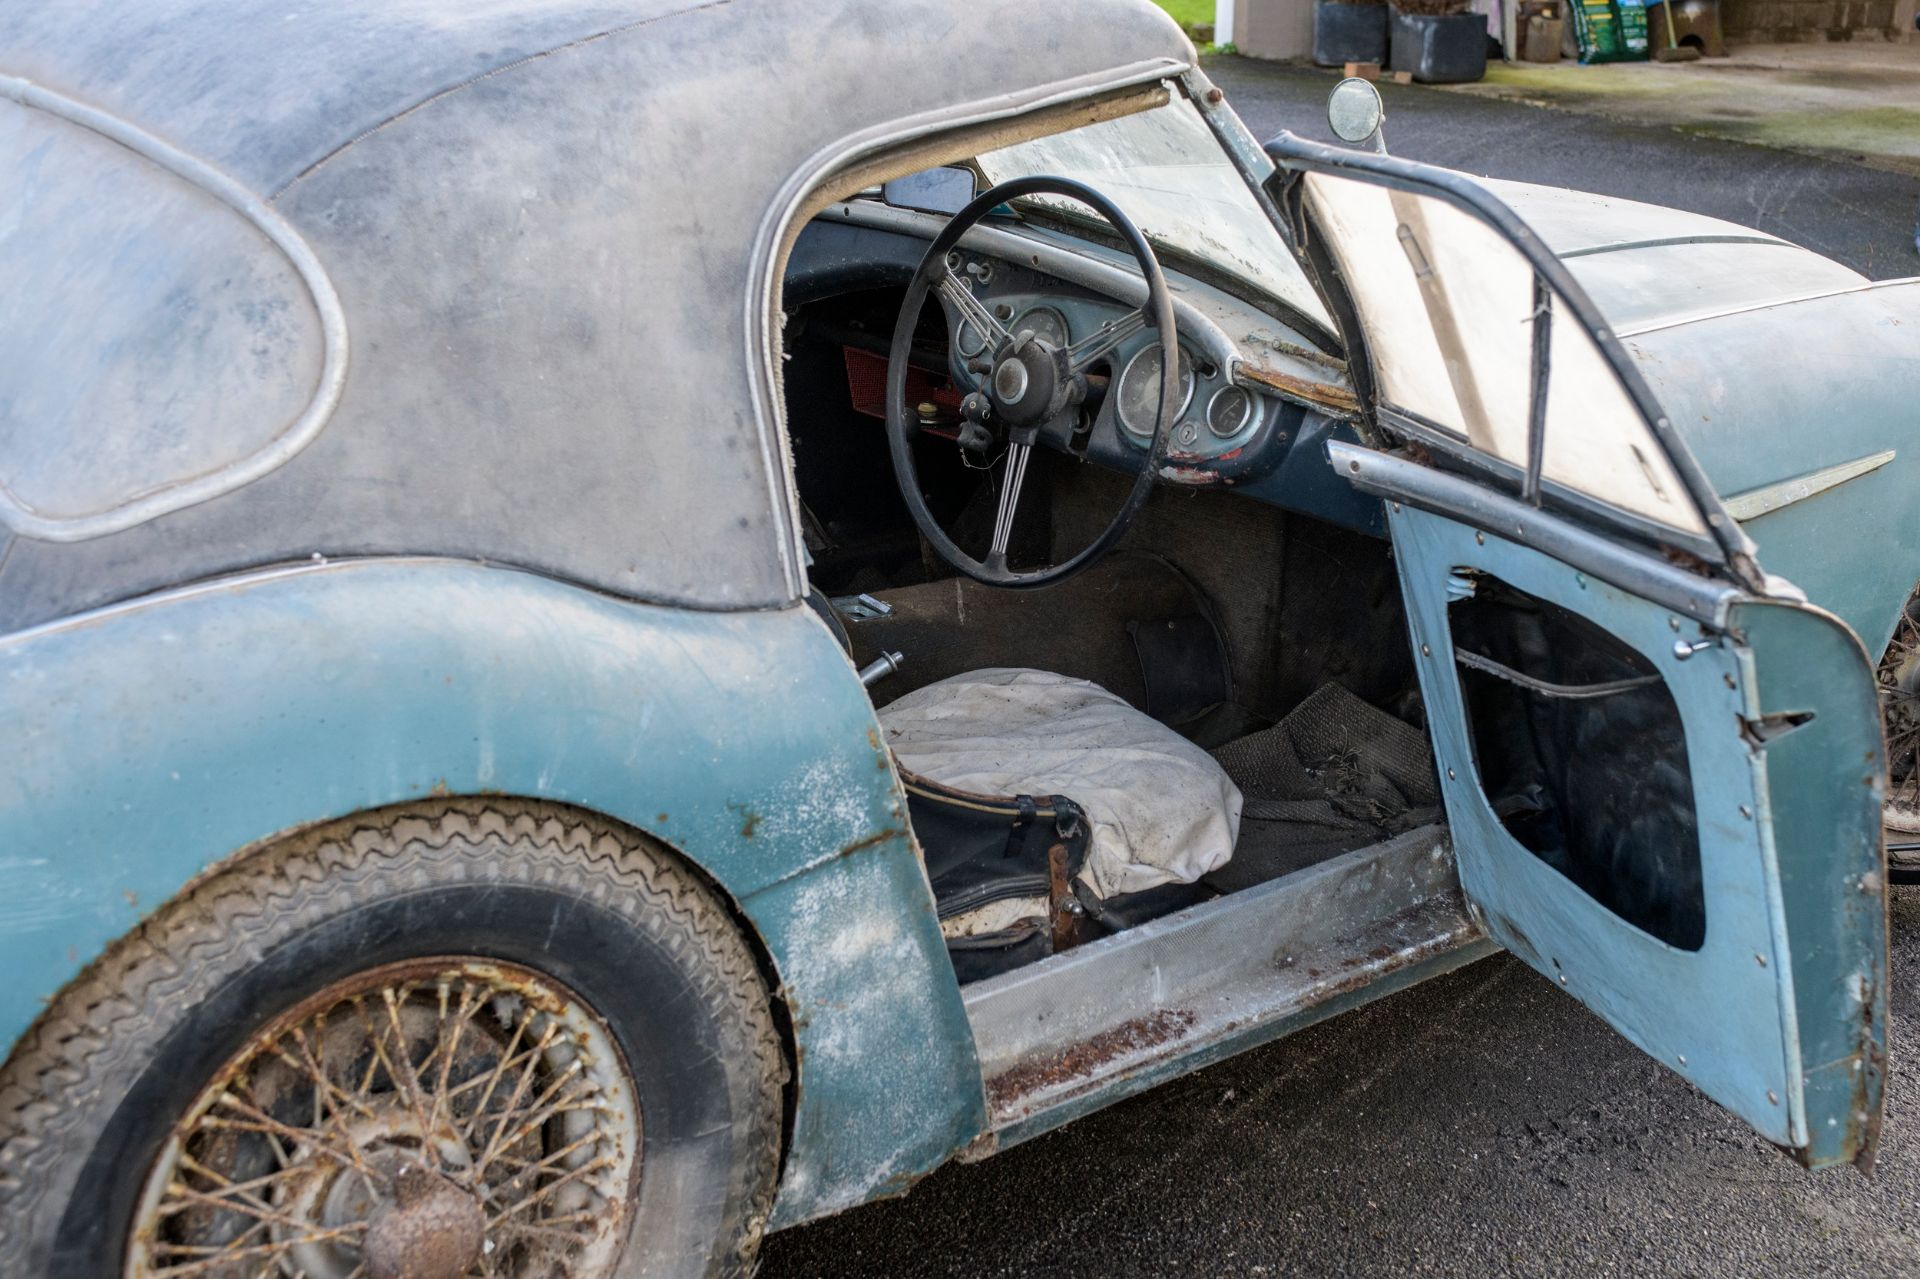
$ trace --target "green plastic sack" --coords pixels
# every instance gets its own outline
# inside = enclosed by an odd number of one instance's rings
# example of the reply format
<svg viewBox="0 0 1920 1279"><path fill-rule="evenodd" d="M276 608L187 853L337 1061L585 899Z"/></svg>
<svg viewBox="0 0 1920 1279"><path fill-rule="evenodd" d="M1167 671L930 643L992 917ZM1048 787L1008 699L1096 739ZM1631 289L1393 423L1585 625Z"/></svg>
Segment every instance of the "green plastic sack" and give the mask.
<svg viewBox="0 0 1920 1279"><path fill-rule="evenodd" d="M1648 24L1645 0L1615 0L1620 26L1621 45L1624 57L1630 60L1645 60L1649 55Z"/></svg>
<svg viewBox="0 0 1920 1279"><path fill-rule="evenodd" d="M1584 64L1644 60L1648 57L1646 14L1643 0L1573 0L1572 7L1580 62Z"/></svg>

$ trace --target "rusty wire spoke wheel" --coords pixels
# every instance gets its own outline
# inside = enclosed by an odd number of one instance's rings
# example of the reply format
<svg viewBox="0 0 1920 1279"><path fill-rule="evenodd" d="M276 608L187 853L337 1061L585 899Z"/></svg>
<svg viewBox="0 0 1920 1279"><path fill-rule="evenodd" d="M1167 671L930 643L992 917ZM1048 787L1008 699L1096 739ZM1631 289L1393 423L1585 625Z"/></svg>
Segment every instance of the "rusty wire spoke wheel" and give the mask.
<svg viewBox="0 0 1920 1279"><path fill-rule="evenodd" d="M1920 590L1915 591L1903 610L1893 636L1876 672L1886 737L1889 789L1882 822L1889 833L1889 863L1896 868L1909 871L1920 869L1920 852L1906 851L1894 846L1920 841Z"/></svg>
<svg viewBox="0 0 1920 1279"><path fill-rule="evenodd" d="M119 942L50 1005L0 1071L0 1279L601 1279L642 1273L660 1279L743 1279L752 1273L778 1178L788 1067L764 965L724 899L674 852L638 832L567 806L498 797L434 799L356 815L294 833L217 868Z"/></svg>
<svg viewBox="0 0 1920 1279"><path fill-rule="evenodd" d="M528 969L473 957L395 963L333 984L270 1024L224 1067L181 1120L148 1177L133 1234L128 1273L141 1279L235 1279L279 1275L326 1279L456 1279L468 1275L592 1279L610 1272L621 1236L620 1219L639 1168L640 1118L625 1063L600 1021L572 992Z"/></svg>

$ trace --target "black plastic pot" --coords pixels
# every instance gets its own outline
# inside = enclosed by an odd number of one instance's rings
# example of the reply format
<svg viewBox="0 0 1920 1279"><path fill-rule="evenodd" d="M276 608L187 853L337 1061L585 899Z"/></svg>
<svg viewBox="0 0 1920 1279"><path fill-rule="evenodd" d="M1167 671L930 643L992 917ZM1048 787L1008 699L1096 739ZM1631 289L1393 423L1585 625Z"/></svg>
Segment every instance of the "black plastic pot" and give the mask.
<svg viewBox="0 0 1920 1279"><path fill-rule="evenodd" d="M1485 76L1487 52L1486 16L1476 13L1441 15L1407 14L1393 8L1389 20L1389 64L1395 72L1411 72L1415 80L1428 83L1455 83L1477 81Z"/></svg>
<svg viewBox="0 0 1920 1279"><path fill-rule="evenodd" d="M1384 64L1388 53L1387 5L1383 3L1342 3L1337 0L1320 0L1315 4L1312 57L1315 63L1324 66L1339 66L1349 62Z"/></svg>

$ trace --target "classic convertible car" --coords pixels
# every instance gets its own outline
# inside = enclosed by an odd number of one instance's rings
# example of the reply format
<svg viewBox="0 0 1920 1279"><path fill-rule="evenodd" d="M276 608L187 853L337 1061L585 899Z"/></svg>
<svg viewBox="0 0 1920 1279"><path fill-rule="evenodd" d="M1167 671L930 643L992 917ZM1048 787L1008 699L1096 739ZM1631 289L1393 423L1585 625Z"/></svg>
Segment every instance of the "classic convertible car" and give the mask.
<svg viewBox="0 0 1920 1279"><path fill-rule="evenodd" d="M1886 1063L1885 765L1873 674L1920 570L1912 412L1920 397L1920 283L1877 285L1794 245L1718 221L1614 200L1473 179L1360 149L1248 136L1171 22L1142 0L1024 1L350 0L319 6L73 0L0 10L0 703L0 1274L340 1278L747 1274L763 1234L906 1189L948 1159L984 1157L1163 1080L1505 948L1809 1167L1872 1160Z"/></svg>

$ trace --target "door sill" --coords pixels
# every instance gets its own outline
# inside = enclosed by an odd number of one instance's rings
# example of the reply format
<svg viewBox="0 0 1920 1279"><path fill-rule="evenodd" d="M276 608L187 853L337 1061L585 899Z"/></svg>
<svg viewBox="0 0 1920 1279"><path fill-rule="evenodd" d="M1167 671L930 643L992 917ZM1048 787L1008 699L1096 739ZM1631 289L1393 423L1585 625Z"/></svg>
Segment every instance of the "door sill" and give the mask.
<svg viewBox="0 0 1920 1279"><path fill-rule="evenodd" d="M1341 856L1260 886L1214 900L963 989L986 1085L994 1150L1005 1148L1141 1090L1498 951L1467 912L1446 828L1435 824Z"/></svg>

